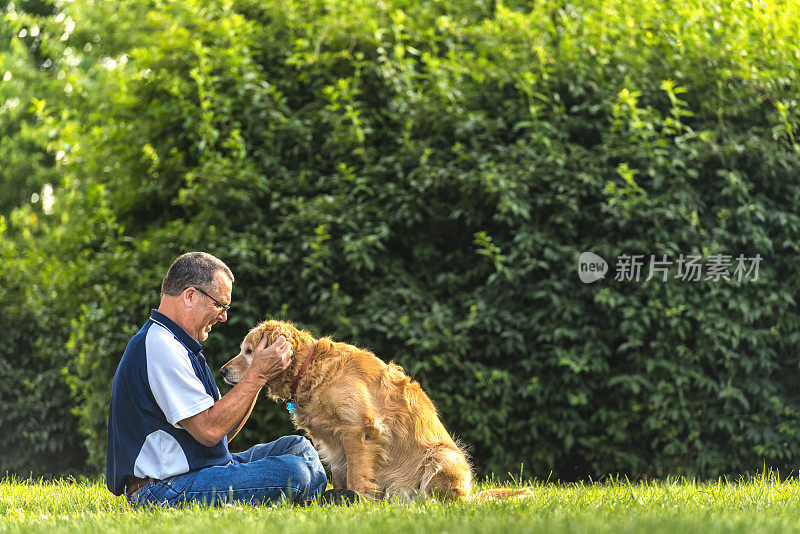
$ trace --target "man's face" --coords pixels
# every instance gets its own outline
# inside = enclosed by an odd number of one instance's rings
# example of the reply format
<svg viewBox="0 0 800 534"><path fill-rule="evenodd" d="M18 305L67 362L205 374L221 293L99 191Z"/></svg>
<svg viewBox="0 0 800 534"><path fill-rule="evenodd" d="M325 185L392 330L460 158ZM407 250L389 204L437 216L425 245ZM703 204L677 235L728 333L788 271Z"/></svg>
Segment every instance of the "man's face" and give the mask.
<svg viewBox="0 0 800 534"><path fill-rule="evenodd" d="M192 337L201 342L207 339L213 325L218 322L225 322L227 319L227 312L218 304L213 299L224 305L230 305L231 301L232 287L232 283L229 277L221 271L216 272L217 287L206 291L211 298L198 291L193 296L193 304L191 312L192 322L192 332L188 332Z"/></svg>

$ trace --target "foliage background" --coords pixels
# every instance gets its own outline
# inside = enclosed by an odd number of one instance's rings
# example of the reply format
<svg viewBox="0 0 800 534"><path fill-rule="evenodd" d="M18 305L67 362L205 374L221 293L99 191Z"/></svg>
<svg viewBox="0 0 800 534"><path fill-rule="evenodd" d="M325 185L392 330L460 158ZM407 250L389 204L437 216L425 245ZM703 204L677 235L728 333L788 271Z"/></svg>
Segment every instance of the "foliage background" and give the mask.
<svg viewBox="0 0 800 534"><path fill-rule="evenodd" d="M0 427L0 469L23 474L100 473L105 461L105 423L111 378L127 342L157 304L160 280L172 260L185 250L203 249L224 259L235 272L234 310L205 346L213 369L234 354L244 333L259 319L280 316L398 362L430 392L448 428L468 445L479 473L511 471L570 479L620 472L634 477L679 474L714 477L772 467L791 471L800 456L798 429L798 184L798 8L790 2L688 2L673 4L607 0L507 2L312 1L228 0L211 5L193 0L33 1L1 2L0 37L0 313ZM590 286L577 280L577 257L588 249L613 262L619 254L763 256L758 280L617 282L611 277ZM235 449L291 431L282 407L262 401Z"/></svg>

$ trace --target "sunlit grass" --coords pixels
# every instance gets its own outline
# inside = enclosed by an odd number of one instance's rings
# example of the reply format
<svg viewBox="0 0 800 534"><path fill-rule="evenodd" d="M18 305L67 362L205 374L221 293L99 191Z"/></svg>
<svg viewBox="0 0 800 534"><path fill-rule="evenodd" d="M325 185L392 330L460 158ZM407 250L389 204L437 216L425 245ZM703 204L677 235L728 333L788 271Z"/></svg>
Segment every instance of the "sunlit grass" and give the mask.
<svg viewBox="0 0 800 534"><path fill-rule="evenodd" d="M703 483L677 480L637 483L615 480L594 484L563 484L532 483L530 496L524 499L495 502L458 502L362 503L349 507L293 507L286 505L207 508L195 505L179 508L158 508L132 510L123 499L112 496L100 482L52 481L0 481L0 530L12 532L52 531L109 532L159 531L198 532L301 532L305 533L358 532L426 532L476 533L495 532L505 534L520 532L667 532L776 532L800 529L800 482L794 479L781 480L774 476L761 476L747 480Z"/></svg>

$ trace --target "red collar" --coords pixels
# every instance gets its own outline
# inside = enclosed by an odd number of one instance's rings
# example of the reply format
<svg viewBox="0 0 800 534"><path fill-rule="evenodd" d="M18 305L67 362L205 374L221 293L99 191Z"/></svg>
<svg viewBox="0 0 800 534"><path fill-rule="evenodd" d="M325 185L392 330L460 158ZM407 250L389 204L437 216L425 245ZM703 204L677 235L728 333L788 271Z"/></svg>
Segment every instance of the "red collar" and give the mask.
<svg viewBox="0 0 800 534"><path fill-rule="evenodd" d="M291 399L294 400L296 391L300 381L315 351L316 344L315 342L309 353L305 359L299 370L298 374L291 387L290 391Z"/></svg>

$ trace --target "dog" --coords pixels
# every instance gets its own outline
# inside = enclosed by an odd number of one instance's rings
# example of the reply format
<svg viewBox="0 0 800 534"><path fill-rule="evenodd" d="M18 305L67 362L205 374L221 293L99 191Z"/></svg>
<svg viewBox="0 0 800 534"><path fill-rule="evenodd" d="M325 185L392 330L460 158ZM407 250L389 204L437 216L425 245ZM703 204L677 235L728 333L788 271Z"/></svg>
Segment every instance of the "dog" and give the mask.
<svg viewBox="0 0 800 534"><path fill-rule="evenodd" d="M384 362L369 351L325 337L319 339L287 322L268 320L253 328L242 342L239 353L220 369L227 384L236 385L250 367L253 351L266 336L268 345L283 335L293 348L292 362L284 372L266 383L268 395L276 401L288 401L295 427L306 432L322 458L330 467L333 487L351 489L367 499L388 499L435 498L443 501L469 498L472 479L472 471L464 449L452 439L439 419L435 406L417 382L410 379L399 365Z"/></svg>

